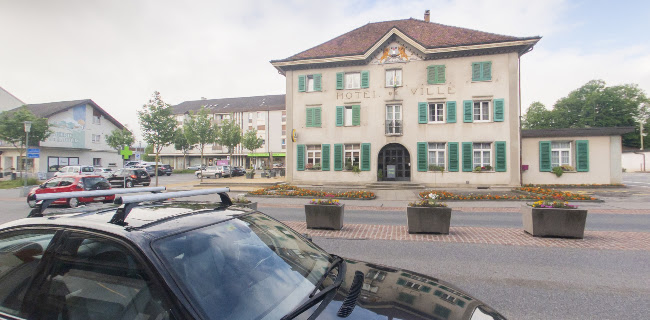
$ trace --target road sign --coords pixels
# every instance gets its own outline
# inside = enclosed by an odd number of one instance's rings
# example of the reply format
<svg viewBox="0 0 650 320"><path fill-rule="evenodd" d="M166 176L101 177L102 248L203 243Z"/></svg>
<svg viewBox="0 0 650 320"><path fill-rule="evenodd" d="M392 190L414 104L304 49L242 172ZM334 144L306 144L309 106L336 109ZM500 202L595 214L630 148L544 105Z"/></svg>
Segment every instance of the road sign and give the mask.
<svg viewBox="0 0 650 320"><path fill-rule="evenodd" d="M135 159L138 160L142 159L141 158L141 154L140 153L136 153L135 155Z"/></svg>
<svg viewBox="0 0 650 320"><path fill-rule="evenodd" d="M39 158L40 156L40 149L38 148L28 148L27 151L27 158L32 159Z"/></svg>

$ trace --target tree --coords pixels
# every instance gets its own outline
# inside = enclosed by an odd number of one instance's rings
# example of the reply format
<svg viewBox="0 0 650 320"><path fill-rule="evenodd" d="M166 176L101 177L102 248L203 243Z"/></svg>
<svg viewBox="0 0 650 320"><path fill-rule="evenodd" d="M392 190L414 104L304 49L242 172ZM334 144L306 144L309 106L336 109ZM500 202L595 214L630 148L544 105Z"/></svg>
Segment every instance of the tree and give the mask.
<svg viewBox="0 0 650 320"><path fill-rule="evenodd" d="M189 118L184 125L183 130L187 139L188 143L192 145L197 144L200 150L201 164L204 164L204 149L207 144L214 143L217 137L217 131L216 126L212 124L208 111L203 106L198 113L191 112ZM201 180L202 182L203 175L201 175Z"/></svg>
<svg viewBox="0 0 650 320"><path fill-rule="evenodd" d="M187 154L188 156L190 150L192 150L194 146L190 144L186 137L183 129L181 128L180 128L175 131L174 138L174 148L179 151L181 151L184 157L184 164L187 164Z"/></svg>
<svg viewBox="0 0 650 320"><path fill-rule="evenodd" d="M143 106L143 110L138 111L138 115L144 140L149 144L153 146L153 150L155 154L155 172L158 172L159 155L163 147L170 145L174 140L174 134L176 126L176 120L172 112L171 106L163 101L159 92L155 91L148 103ZM158 184L158 176L156 173L156 187Z"/></svg>
<svg viewBox="0 0 650 320"><path fill-rule="evenodd" d="M263 139L259 138L255 130L248 130L243 136L241 143L244 148L245 149L249 150L252 152L257 149L261 147L263 144Z"/></svg>
<svg viewBox="0 0 650 320"><path fill-rule="evenodd" d="M533 102L528 109L522 120L522 129L545 129L554 127L554 115L551 110L549 110L540 102Z"/></svg>
<svg viewBox="0 0 650 320"><path fill-rule="evenodd" d="M217 137L216 142L228 148L229 158L229 165L231 165L232 158L232 154L235 148L241 141L242 137L241 128L234 122L229 119L225 119L221 125L217 127Z"/></svg>
<svg viewBox="0 0 650 320"><path fill-rule="evenodd" d="M25 153L26 145L26 134L24 128L24 121L32 121L31 128L29 134L29 146L39 146L40 142L44 141L50 136L52 132L49 128L48 122L46 118L38 118L24 106L15 111L5 111L0 114L0 139L9 143L19 150L18 165L22 159Z"/></svg>
<svg viewBox="0 0 650 320"><path fill-rule="evenodd" d="M144 150L144 154L143 154L141 159L144 161L151 162L155 160L156 160L155 156L150 156L150 154L154 153L154 149L152 145L147 145Z"/></svg>
<svg viewBox="0 0 650 320"><path fill-rule="evenodd" d="M110 135L106 137L106 141L108 145L112 148L117 150L118 152L127 146L129 147L133 145L135 141L132 132L125 128L123 129L116 129L112 131Z"/></svg>

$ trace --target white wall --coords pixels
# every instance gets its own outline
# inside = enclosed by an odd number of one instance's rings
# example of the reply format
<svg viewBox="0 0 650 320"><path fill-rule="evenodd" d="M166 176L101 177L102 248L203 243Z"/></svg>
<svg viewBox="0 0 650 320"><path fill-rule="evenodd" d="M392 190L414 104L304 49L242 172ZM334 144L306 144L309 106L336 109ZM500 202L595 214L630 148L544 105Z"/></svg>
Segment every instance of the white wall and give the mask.
<svg viewBox="0 0 650 320"><path fill-rule="evenodd" d="M628 172L639 172L646 171L650 170L650 151L643 151L639 150L638 153L626 152L622 154L622 167ZM644 158L645 160L645 167L644 164Z"/></svg>

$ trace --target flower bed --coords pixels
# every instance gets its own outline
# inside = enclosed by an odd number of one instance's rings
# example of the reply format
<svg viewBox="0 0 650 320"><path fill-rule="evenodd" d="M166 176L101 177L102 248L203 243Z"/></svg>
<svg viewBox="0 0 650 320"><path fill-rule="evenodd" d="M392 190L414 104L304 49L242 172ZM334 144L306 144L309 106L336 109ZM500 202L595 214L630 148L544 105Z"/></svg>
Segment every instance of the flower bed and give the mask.
<svg viewBox="0 0 650 320"><path fill-rule="evenodd" d="M585 188L589 189L594 188L622 188L627 187L623 184L527 184L522 187L530 187L553 188Z"/></svg>
<svg viewBox="0 0 650 320"><path fill-rule="evenodd" d="M419 195L421 198L425 198L432 194L438 195L438 200L552 200L560 198L567 200L597 200L596 198L586 195L578 194L556 190L536 187L523 187L513 189L513 191L522 191L528 194L505 194L501 195L485 194L455 194L450 192L433 190L420 192Z"/></svg>
<svg viewBox="0 0 650 320"><path fill-rule="evenodd" d="M251 195L260 195L279 196L298 197L323 198L327 197L332 198L355 199L369 200L375 198L375 194L373 192L365 191L357 191L333 192L313 190L290 185L277 185L248 192Z"/></svg>

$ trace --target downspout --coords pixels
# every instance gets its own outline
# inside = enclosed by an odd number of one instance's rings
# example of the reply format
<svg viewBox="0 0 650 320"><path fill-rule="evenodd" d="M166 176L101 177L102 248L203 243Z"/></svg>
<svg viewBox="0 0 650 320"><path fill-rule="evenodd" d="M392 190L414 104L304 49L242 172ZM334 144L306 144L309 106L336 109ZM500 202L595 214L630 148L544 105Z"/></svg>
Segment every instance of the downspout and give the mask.
<svg viewBox="0 0 650 320"><path fill-rule="evenodd" d="M642 171L645 172L646 170L646 157L645 153L639 152L634 152L632 153L642 155L643 160L642 165Z"/></svg>
<svg viewBox="0 0 650 320"><path fill-rule="evenodd" d="M519 107L519 126L518 124L519 132L519 165L520 163L519 170L519 182L520 186L523 185L523 175L522 166L523 162L522 149L523 143L522 134L521 121L522 117L521 96L521 60L521 54L518 57L518 87L519 95L518 93Z"/></svg>

